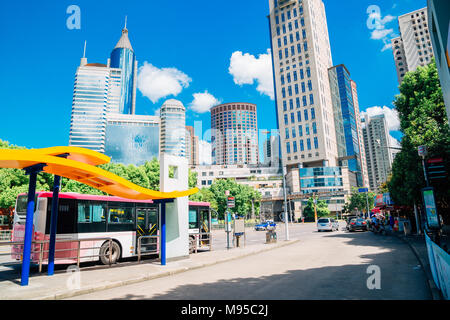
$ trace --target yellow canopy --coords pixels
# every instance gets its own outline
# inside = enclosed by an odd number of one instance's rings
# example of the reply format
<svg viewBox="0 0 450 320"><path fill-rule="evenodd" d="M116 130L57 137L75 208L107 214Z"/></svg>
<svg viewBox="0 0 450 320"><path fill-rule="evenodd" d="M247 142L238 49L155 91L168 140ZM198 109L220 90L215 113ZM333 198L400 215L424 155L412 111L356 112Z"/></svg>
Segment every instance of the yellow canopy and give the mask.
<svg viewBox="0 0 450 320"><path fill-rule="evenodd" d="M23 150L9 149L0 149L0 168L10 168L23 169L41 163L46 164L42 171L75 180L112 195L135 200L146 200L169 199L187 196L199 192L197 188L184 191L163 192L146 189L130 182L112 173L95 166L109 162L110 158L100 153L87 149L75 147L53 147L51 148ZM65 154L67 158L57 156Z"/></svg>

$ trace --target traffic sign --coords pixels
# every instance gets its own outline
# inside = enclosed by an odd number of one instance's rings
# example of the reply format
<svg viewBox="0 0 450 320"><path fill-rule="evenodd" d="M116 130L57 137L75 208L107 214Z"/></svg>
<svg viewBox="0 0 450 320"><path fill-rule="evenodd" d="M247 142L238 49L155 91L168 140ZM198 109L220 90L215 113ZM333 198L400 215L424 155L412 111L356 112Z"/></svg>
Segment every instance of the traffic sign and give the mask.
<svg viewBox="0 0 450 320"><path fill-rule="evenodd" d="M368 188L360 188L358 189L359 193L367 193L368 192Z"/></svg>
<svg viewBox="0 0 450 320"><path fill-rule="evenodd" d="M425 157L427 154L427 147L425 146L419 146L418 149L418 155L422 157Z"/></svg>
<svg viewBox="0 0 450 320"><path fill-rule="evenodd" d="M228 197L227 200L227 204L228 208L234 208L235 206L235 198L233 197Z"/></svg>
<svg viewBox="0 0 450 320"><path fill-rule="evenodd" d="M426 169L428 177L431 180L436 180L445 179L447 176L447 172L445 167L444 160L443 158L431 158L433 159L428 159L426 162Z"/></svg>

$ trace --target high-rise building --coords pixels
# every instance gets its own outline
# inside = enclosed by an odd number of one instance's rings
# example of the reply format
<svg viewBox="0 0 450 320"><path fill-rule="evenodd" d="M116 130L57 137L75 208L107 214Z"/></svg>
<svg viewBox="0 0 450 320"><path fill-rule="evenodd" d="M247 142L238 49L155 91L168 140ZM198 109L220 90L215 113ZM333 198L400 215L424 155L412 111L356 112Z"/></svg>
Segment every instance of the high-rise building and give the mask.
<svg viewBox="0 0 450 320"><path fill-rule="evenodd" d="M448 120L450 121L450 2L447 0L428 0L428 17L429 21L428 23L437 67L440 79L441 86L446 107Z"/></svg>
<svg viewBox="0 0 450 320"><path fill-rule="evenodd" d="M355 173L356 179L357 187L364 187L363 168L359 131L360 127L359 111L359 107L356 84L350 77L350 73L344 65L338 65L329 69L330 86L333 98L334 108L339 110L335 111L335 115L342 117L342 121L338 118L339 124L336 124L336 137L339 142L338 147L338 153L340 165L346 165L350 171Z"/></svg>
<svg viewBox="0 0 450 320"><path fill-rule="evenodd" d="M391 40L393 51L394 59L396 66L399 85L401 84L406 73L410 71L415 71L418 66L423 66L428 64L432 61L433 55L433 50L429 30L427 8L423 8L403 15L398 18L399 26L400 36Z"/></svg>
<svg viewBox="0 0 450 320"><path fill-rule="evenodd" d="M103 153L105 150L106 115L110 109L116 109L120 96L120 85L121 69L109 68L107 65L96 63L87 64L87 59L84 55L76 72L74 88L69 139L69 146L74 146L86 148Z"/></svg>
<svg viewBox="0 0 450 320"><path fill-rule="evenodd" d="M158 116L132 115L109 113L107 116L106 135L105 148L105 154L111 158L111 162L120 163L127 165L132 164L138 166L143 165L146 161L150 161L154 158L159 158L159 149L160 119Z"/></svg>
<svg viewBox="0 0 450 320"><path fill-rule="evenodd" d="M259 164L258 128L257 121L257 105L249 103L238 102L236 103L228 103L219 105L211 108L211 123L212 135L211 139L212 145L212 160L214 165L252 164Z"/></svg>
<svg viewBox="0 0 450 320"><path fill-rule="evenodd" d="M322 0L269 0L270 15L269 16L274 75L274 79L277 121L280 134L281 151L283 163L289 170L300 165L307 167L336 166L338 155L335 130L334 113L328 78L328 70L332 65L332 61L325 8Z"/></svg>
<svg viewBox="0 0 450 320"><path fill-rule="evenodd" d="M274 135L274 134L270 132L269 131L266 139L263 145L264 163L265 166L278 167L280 167L279 142L279 138L278 134Z"/></svg>
<svg viewBox="0 0 450 320"><path fill-rule="evenodd" d="M188 164L192 167L199 165L199 141L198 136L195 136L194 128L191 126L186 126L186 147L187 153L186 153L188 160Z"/></svg>
<svg viewBox="0 0 450 320"><path fill-rule="evenodd" d="M126 25L122 31L122 35L112 52L110 56L110 67L121 69L121 93L119 106L118 110L114 110L114 112L125 114L135 114L135 108L136 90L137 82L137 63L134 51L128 37L128 31Z"/></svg>
<svg viewBox="0 0 450 320"><path fill-rule="evenodd" d="M362 119L362 128L366 153L367 165L370 190L377 191L382 183L386 182L391 170L393 160L392 159L392 154L389 148L390 146L390 137L386 121L385 116L383 114L370 117L366 114Z"/></svg>
<svg viewBox="0 0 450 320"><path fill-rule="evenodd" d="M180 157L186 157L186 135L185 114L186 110L184 106L180 101L174 99L170 99L165 101L160 110L161 125L160 138L160 153L164 153Z"/></svg>

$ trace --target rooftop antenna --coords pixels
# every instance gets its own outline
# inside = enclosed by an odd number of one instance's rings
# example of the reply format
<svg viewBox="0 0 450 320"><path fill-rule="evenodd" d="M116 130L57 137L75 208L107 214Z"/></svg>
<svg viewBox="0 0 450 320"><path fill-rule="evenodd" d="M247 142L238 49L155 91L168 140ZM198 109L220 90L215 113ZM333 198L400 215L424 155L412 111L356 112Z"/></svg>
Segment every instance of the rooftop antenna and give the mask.
<svg viewBox="0 0 450 320"><path fill-rule="evenodd" d="M124 29L127 29L127 15L125 18L125 24Z"/></svg>
<svg viewBox="0 0 450 320"><path fill-rule="evenodd" d="M85 39L84 45L83 58L85 58L86 48L86 41Z"/></svg>

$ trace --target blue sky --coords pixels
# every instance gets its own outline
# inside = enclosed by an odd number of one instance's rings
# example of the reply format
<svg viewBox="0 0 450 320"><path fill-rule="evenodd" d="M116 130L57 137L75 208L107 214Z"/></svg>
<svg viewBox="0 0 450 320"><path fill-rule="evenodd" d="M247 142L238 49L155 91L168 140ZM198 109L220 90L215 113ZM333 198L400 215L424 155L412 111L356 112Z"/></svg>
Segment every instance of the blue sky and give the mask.
<svg viewBox="0 0 450 320"><path fill-rule="evenodd" d="M268 27L268 0L188 1L175 0L171 1L86 1L82 0L60 1L2 1L0 5L0 32L2 44L0 55L2 66L0 81L0 139L31 148L36 148L68 144L72 95L75 72L83 53L83 46L86 39L88 62L105 63L121 34L125 16L128 16L129 37L139 62L139 67L152 65L154 71L178 76L181 92L152 101L139 90L137 94L137 113L152 115L167 98L179 99L188 108L187 125L194 125L194 121L202 121L203 131L210 128L210 112L201 113L193 111L194 94L198 94L196 102L207 102L213 99L224 103L238 101L250 102L258 105L258 123L260 129L276 129L274 100L259 91L257 79L265 78L263 72L255 71L270 46ZM335 65L345 63L357 85L361 111L377 106L392 108L393 97L398 93L396 72L391 50L382 51L384 44L383 39L372 39L374 30L368 27L368 8L372 5L378 6L381 19L386 18L380 31L386 31L386 39L398 33L397 16L426 6L426 0L349 0L343 1L325 0L333 61ZM242 52L236 56L255 62L248 72L249 79L255 78L254 84L236 84L237 77L244 78L246 74L230 75L230 59L235 52ZM72 4L79 6L81 13L81 30L67 29L66 22L70 15L65 11ZM392 132L395 137L400 138L399 132Z"/></svg>

